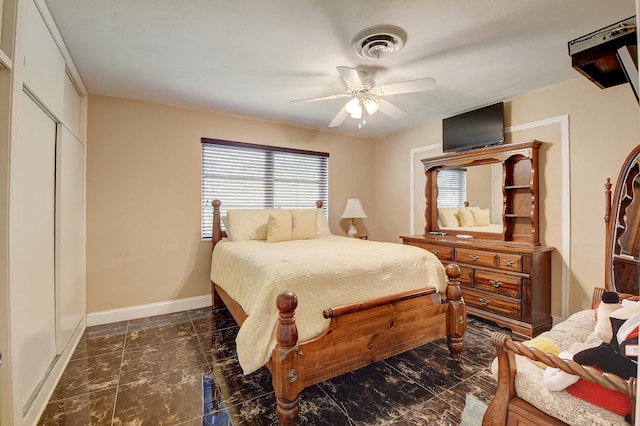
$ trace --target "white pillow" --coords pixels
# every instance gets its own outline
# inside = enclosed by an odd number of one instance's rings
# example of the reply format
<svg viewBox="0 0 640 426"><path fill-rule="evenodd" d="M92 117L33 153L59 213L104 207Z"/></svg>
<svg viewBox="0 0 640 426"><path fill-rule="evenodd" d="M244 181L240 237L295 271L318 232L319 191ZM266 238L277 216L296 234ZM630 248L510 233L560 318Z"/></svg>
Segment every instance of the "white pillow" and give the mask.
<svg viewBox="0 0 640 426"><path fill-rule="evenodd" d="M329 225L327 219L324 214L324 212L322 208L318 208L317 211L317 235L320 236L326 236L331 235L331 233Z"/></svg>
<svg viewBox="0 0 640 426"><path fill-rule="evenodd" d="M231 239L230 232L229 230L227 216L225 215L223 216L221 216L221 220L225 233L226 231L227 237L227 238Z"/></svg>
<svg viewBox="0 0 640 426"><path fill-rule="evenodd" d="M266 240L268 231L269 212L276 209L231 209L227 211L227 231L232 241Z"/></svg>

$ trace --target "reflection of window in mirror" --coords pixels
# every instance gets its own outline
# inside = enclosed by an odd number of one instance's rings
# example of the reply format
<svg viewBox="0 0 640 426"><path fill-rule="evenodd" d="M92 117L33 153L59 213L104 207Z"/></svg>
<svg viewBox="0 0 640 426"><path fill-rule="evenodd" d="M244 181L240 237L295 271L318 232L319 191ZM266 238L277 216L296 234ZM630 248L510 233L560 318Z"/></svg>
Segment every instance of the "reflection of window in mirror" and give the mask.
<svg viewBox="0 0 640 426"><path fill-rule="evenodd" d="M466 168L444 168L437 172L437 183L438 193L436 202L438 207L462 207L467 200L466 179Z"/></svg>

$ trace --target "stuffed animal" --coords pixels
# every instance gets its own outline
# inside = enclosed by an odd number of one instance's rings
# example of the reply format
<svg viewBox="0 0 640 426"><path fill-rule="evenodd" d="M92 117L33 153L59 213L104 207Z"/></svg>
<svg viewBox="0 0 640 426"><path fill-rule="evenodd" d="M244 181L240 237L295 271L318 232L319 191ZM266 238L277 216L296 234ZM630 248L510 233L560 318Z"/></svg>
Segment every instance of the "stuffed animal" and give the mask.
<svg viewBox="0 0 640 426"><path fill-rule="evenodd" d="M633 303L621 304L616 293L612 292L604 292L602 300L596 310L596 320L595 333L604 341L600 346L581 351L573 355L567 352L561 352L558 356L564 359L572 359L580 364L595 367L605 372L613 373L626 380L637 375L638 345L638 326L640 322L640 303ZM629 423L631 410L629 399L619 392L611 391L597 384L580 379L576 376L566 373L558 368L546 368L543 379L545 385L549 390L558 391L565 389L571 394L622 415Z"/></svg>
<svg viewBox="0 0 640 426"><path fill-rule="evenodd" d="M596 323L594 331L599 338L604 342L609 343L613 336L611 324L609 319L612 312L616 311L622 307L618 294L615 292L604 291L602 298L596 309Z"/></svg>

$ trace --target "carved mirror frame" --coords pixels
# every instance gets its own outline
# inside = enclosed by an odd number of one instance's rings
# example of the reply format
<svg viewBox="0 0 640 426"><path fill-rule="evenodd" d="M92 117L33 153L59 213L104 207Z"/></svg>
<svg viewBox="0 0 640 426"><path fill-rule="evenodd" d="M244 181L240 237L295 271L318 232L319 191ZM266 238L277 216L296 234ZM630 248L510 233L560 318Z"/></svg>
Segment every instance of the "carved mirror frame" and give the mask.
<svg viewBox="0 0 640 426"><path fill-rule="evenodd" d="M613 204L611 201L610 180L608 179L606 186L607 199L605 221L607 225L606 242L605 273L605 285L607 289L624 293L638 294L638 289L640 278L640 144L629 155L625 161L616 182L616 188L613 194Z"/></svg>
<svg viewBox="0 0 640 426"><path fill-rule="evenodd" d="M465 231L461 233L477 238L539 244L539 206L540 202L538 178L538 153L541 141L531 140L522 142L504 144L461 152L447 154L422 160L426 177L425 192L426 203L425 214L425 236L432 232L440 232L455 233L450 228L442 229L438 223L438 209L436 201L438 196L437 179L437 172L447 167L468 167L496 163L502 163L502 219L503 231L499 233Z"/></svg>

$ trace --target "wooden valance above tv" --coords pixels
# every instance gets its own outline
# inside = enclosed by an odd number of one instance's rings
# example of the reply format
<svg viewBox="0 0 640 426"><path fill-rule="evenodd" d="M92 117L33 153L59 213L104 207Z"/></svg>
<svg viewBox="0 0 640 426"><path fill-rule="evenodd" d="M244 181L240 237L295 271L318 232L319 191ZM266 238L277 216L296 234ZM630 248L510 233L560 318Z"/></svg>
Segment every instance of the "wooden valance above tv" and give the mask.
<svg viewBox="0 0 640 426"><path fill-rule="evenodd" d="M425 234L442 232L448 234L463 234L478 238L539 244L539 215L540 201L538 181L539 176L538 163L538 151L542 142L535 140L511 143L447 154L422 160L426 177L426 185L425 189L426 203L425 217L426 221ZM502 230L499 226L493 226L499 230L495 232L484 231L485 227L479 226L458 231L454 228L444 227L438 220L438 209L437 200L438 196L437 173L446 168L465 168L469 172L471 167L488 164L501 165L502 213ZM491 181L485 185L494 185Z"/></svg>

